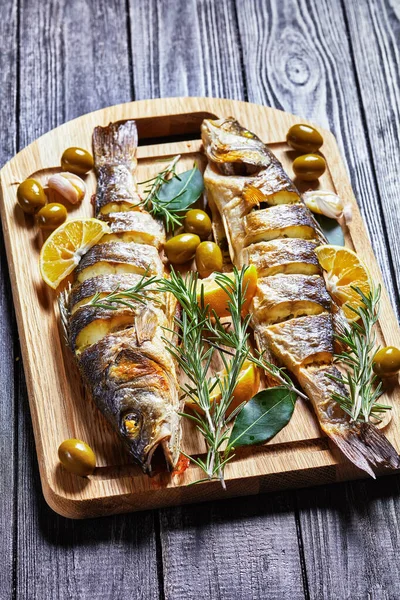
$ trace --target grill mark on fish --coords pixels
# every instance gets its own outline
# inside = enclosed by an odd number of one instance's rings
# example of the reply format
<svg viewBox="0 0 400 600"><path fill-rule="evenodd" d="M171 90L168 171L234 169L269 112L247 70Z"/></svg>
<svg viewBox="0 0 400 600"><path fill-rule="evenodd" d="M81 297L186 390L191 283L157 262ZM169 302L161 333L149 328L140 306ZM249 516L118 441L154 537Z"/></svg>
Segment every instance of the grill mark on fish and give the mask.
<svg viewBox="0 0 400 600"><path fill-rule="evenodd" d="M349 417L332 398L332 392L346 394L346 388L339 382L331 381L327 375L341 376L339 371L333 364L334 328L340 326L341 312L333 301L328 305L327 293L322 278L315 275L309 277L308 269L317 267L316 258L309 260L316 244L327 243L318 224L301 200L297 201L293 184L275 157L257 137L244 130L233 118L216 121L204 120L202 127L202 140L209 163L204 175L205 186L209 197L222 216L233 262L238 267L252 263L260 267L262 276L252 305L255 340L260 350L265 350L271 362L285 366L293 373L311 400L322 430L331 438L350 461L374 477L373 469L379 467L400 468L400 458L394 448L380 431L370 423L351 423ZM248 213L243 209L241 223L228 223L229 218L237 218L238 211L229 207L244 207L247 201ZM299 310L304 310L303 301L314 315L298 317L292 307L298 303ZM304 285L307 280L315 286L315 292L310 294ZM239 174L253 173L258 168L257 177L236 177ZM269 206L260 210L252 210L253 205ZM286 320L276 324L269 323L278 317ZM305 271L302 275L292 274L293 270ZM282 284L284 277L289 284Z"/></svg>
<svg viewBox="0 0 400 600"><path fill-rule="evenodd" d="M122 291L134 286L144 276L164 276L164 269L158 251L166 237L162 225L139 207L140 200L134 176L136 165L137 132L135 122L131 120L94 128L93 147L98 186L94 203L96 216L109 222L112 232L86 253L76 270L76 281L70 293L67 326L68 341L76 357L85 385L96 404L144 471L151 474L151 461L156 447L161 446L169 469L173 469L178 459L180 438L179 398L175 364L165 346L163 327L173 328L177 305L176 300L169 294L156 294L162 303L155 304L154 299L148 296L149 289L142 295L145 304L128 299L131 306L115 305L109 308L87 305L95 294L105 295L117 290Z"/></svg>

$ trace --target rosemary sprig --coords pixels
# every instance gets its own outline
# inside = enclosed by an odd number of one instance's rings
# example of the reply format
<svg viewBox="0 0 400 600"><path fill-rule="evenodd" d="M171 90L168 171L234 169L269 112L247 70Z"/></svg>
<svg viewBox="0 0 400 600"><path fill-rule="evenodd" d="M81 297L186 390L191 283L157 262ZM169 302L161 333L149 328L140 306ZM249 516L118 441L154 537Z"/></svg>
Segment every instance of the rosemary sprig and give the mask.
<svg viewBox="0 0 400 600"><path fill-rule="evenodd" d="M357 308L348 307L358 316L359 321L354 321L349 324L342 335L335 336L344 345L345 350L335 356L335 362L344 365L346 372L343 379L332 375L327 375L330 379L346 385L349 394L333 393L332 397L350 417L352 421L368 422L371 417L379 421L379 415L392 407L380 404L377 401L382 393L382 382L378 383L378 379L373 371L373 359L377 351L374 327L379 318L379 305L381 293L380 284L377 288L373 287L367 296L357 287L353 288L361 298L363 304Z"/></svg>
<svg viewBox="0 0 400 600"><path fill-rule="evenodd" d="M225 290L229 298L228 304L232 317L232 328L227 329L217 314L213 310L213 320L208 320L206 326L210 334L209 343L221 352L227 354L234 355L241 343L241 338L248 329L251 316L247 315L243 321L240 314L235 314L238 307L235 304L234 290L232 287L232 280L224 274L218 274L215 279L218 284ZM265 359L265 352L256 352L256 356L249 352L246 358L252 362L258 367L264 370L278 382L289 390L306 400L309 400L307 396L294 386L293 382L284 369L269 362ZM236 281L240 275L235 266L233 270ZM246 294L246 287L241 295L243 299ZM230 348L235 352L231 353L226 348ZM242 271L244 273L246 269Z"/></svg>
<svg viewBox="0 0 400 600"><path fill-rule="evenodd" d="M180 303L183 309L182 318L177 318L179 344L177 345L165 338L169 350L188 379L188 383L182 385L182 390L201 410L195 414L181 413L185 417L193 421L204 438L207 448L206 459L187 457L205 472L207 480L219 479L225 489L224 474L225 465L233 458L233 446L228 443L232 423L244 405L238 406L228 417L227 414L240 373L246 360L252 360L257 366L267 370L288 389L304 397L284 371L266 361L262 352L256 358L251 354L249 346L249 326L251 315L242 317L242 309L245 299L246 291L243 287L243 278L246 268L239 272L235 267L232 278L224 274L217 274L215 280L228 296L228 305L231 316L231 325L228 329L214 311L210 320L210 311L204 300L204 289L200 287L200 303L198 296L198 273L189 273L185 279L173 270L169 280L162 280L159 285L161 290L172 293ZM207 376L214 351L218 351L225 367L225 375L217 379ZM209 399L215 387L219 388L220 400L217 404Z"/></svg>
<svg viewBox="0 0 400 600"><path fill-rule="evenodd" d="M136 308L135 303L146 304L149 299L153 302L159 303L159 300L153 296L158 293L158 288L155 287L159 280L157 276L147 277L145 272L135 285L127 289L121 290L118 284L113 291L102 297L102 292L96 292L90 301L84 305L111 310L117 310L123 306L125 306L133 310ZM152 285L154 287L149 290Z"/></svg>
<svg viewBox="0 0 400 600"><path fill-rule="evenodd" d="M188 378L188 382L181 387L183 391L201 410L195 415L182 413L183 416L195 422L196 426L203 436L207 447L207 459L188 457L204 471L208 480L219 479L225 490L224 468L233 457L231 451L225 452L221 449L229 437L229 424L236 415L240 407L227 418L226 413L232 400L237 381L244 362L249 354L247 329L249 317L242 322L240 315L244 300L242 289L243 272L236 271L234 280L221 276L218 283L229 294L232 325L237 342L234 355L229 359L225 354L220 354L225 367L226 376L214 381L207 375L215 349L212 345L207 345L205 336L209 315L208 306L204 306L204 295L198 304L197 293L197 273L189 273L185 279L173 270L170 279L161 282L161 289L173 294L181 304L183 311L181 319L176 319L180 330L179 337L181 343L177 346L165 338L170 352ZM220 389L221 399L219 403L211 402L210 395L217 385Z"/></svg>
<svg viewBox="0 0 400 600"><path fill-rule="evenodd" d="M177 155L162 171L152 178L140 183L149 185L144 189L146 196L142 203L143 207L154 216L163 218L167 232L171 231L182 224L183 216L180 212L173 209L171 205L177 198L167 201L161 200L158 195L162 186L174 177L180 178L176 172L176 166L182 155Z"/></svg>

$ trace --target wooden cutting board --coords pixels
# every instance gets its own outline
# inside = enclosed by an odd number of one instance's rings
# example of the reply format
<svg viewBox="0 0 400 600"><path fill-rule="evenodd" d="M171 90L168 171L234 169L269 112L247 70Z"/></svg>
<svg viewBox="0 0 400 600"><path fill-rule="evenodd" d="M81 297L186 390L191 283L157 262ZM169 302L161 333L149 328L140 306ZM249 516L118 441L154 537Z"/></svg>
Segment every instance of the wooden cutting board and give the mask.
<svg viewBox="0 0 400 600"><path fill-rule="evenodd" d="M174 98L128 103L96 111L67 123L42 136L14 157L0 172L2 196L1 213L32 418L43 492L48 503L57 513L72 518L83 518L256 493L364 477L363 473L352 466L320 431L314 415L305 402L298 400L291 423L266 445L238 450L235 458L226 468L227 492L216 482L188 485L202 476L200 470L192 465L182 474L160 473L149 479L135 466L117 438L91 400L85 396L77 369L70 353L65 347L60 329L55 293L42 282L37 265L42 239L32 217L26 216L15 203L18 182L32 176L44 182L50 174L59 171L60 156L66 147L77 146L90 149L93 127L132 117L137 121L140 144L138 151L138 181L144 181L165 166L165 158L182 154L181 171L190 168L195 160L203 170L206 162L201 148L200 127L203 118L233 116L264 140L276 154L291 177L293 154L285 141L288 128L304 119L270 108L243 102L205 98ZM334 137L330 132L319 128L324 138L322 150L329 168L320 180L319 187L333 190L353 206L353 219L345 233L347 245L356 251L368 265L375 281L383 282ZM57 448L64 439L72 437L85 440L96 451L98 467L90 478L80 478L68 473L58 463ZM383 286L378 336L380 345L400 345L398 324ZM396 448L400 450L399 420L400 404L400 386L390 385L385 393L384 402L393 405L392 419L384 432ZM204 453L203 442L188 421L183 421L183 449L194 456ZM70 217L92 216L91 194L95 191L96 179L92 172L86 179L88 192L82 205L70 211Z"/></svg>

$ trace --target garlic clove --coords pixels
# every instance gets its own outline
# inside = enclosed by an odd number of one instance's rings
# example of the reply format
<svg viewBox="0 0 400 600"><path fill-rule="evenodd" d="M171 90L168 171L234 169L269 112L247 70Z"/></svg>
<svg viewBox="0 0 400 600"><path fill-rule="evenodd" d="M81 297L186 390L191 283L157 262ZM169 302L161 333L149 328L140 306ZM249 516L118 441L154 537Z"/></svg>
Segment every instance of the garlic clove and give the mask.
<svg viewBox="0 0 400 600"><path fill-rule="evenodd" d="M321 214L334 219L339 219L342 215L346 207L340 197L331 191L321 190L316 190L314 191L310 191L303 194L303 199L307 207L313 212L317 214Z"/></svg>
<svg viewBox="0 0 400 600"><path fill-rule="evenodd" d="M67 172L62 172L54 175L49 178L47 183L48 187L54 190L72 204L76 204L83 200L86 193L86 186L83 180L77 175Z"/></svg>
<svg viewBox="0 0 400 600"><path fill-rule="evenodd" d="M342 214L342 216L344 219L345 223L350 223L352 220L352 208L350 204L345 204Z"/></svg>

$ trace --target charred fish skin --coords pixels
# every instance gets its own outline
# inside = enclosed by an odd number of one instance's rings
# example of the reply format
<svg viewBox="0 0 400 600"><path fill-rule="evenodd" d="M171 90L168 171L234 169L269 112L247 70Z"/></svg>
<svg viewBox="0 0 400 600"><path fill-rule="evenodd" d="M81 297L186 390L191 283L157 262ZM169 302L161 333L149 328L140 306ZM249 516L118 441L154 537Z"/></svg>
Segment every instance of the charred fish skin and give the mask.
<svg viewBox="0 0 400 600"><path fill-rule="evenodd" d="M151 463L155 449L160 446L163 450L168 469L173 470L179 457L180 429L178 384L174 362L165 347L164 331L173 327L177 303L166 294L154 294L154 287L147 288L142 299L129 301L128 305L102 303L102 299L111 292L127 290L144 278L165 276L159 251L165 240L163 225L141 208L134 172L136 168L137 130L134 120L112 123L106 127L96 127L93 136L93 151L98 184L94 203L96 216L109 223L111 233L106 235L83 256L76 272L76 280L69 295L67 331L69 344L75 356L88 392L136 461L146 473L152 474ZM97 304L90 303L96 294Z"/></svg>
<svg viewBox="0 0 400 600"><path fill-rule="evenodd" d="M310 211L305 206L295 187L277 159L259 138L241 126L233 118L214 120L205 119L202 125L202 141L209 162L204 175L205 188L215 210L219 211L224 225L232 261L238 268L253 263L259 270L258 288L250 309L256 342L260 350L265 351L270 361L287 368L296 378L310 399L321 428L352 463L374 477L373 469L379 467L400 468L400 457L386 438L376 427L368 423L351 423L349 417L332 398L332 393L345 393L344 386L329 379L329 374L340 378L340 373L333 364L335 340L334 329L341 324L341 312L330 298L321 275L314 249L326 241Z"/></svg>

